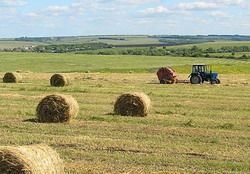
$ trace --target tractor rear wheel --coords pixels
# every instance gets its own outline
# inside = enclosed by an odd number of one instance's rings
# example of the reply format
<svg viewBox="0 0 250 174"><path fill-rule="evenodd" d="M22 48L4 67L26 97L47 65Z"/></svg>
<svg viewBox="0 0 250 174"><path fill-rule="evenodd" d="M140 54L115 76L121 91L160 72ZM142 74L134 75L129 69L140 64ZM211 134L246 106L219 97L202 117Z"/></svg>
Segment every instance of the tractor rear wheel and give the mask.
<svg viewBox="0 0 250 174"><path fill-rule="evenodd" d="M216 81L216 84L220 84L221 82L218 78Z"/></svg>
<svg viewBox="0 0 250 174"><path fill-rule="evenodd" d="M191 77L190 80L191 84L200 84L202 82L202 78L198 75L195 75Z"/></svg>
<svg viewBox="0 0 250 174"><path fill-rule="evenodd" d="M211 83L212 85L217 84L217 80L211 80Z"/></svg>

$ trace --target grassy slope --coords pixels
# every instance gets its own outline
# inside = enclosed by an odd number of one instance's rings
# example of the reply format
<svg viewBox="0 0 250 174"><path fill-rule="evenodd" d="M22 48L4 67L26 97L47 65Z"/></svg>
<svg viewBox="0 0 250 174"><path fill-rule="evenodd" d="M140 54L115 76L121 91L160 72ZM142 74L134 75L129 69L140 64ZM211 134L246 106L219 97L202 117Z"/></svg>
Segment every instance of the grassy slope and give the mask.
<svg viewBox="0 0 250 174"><path fill-rule="evenodd" d="M156 57L144 56L117 56L119 55L111 56L85 55L65 54L47 54L25 53L0 53L0 70L3 72L20 70L20 71L43 72L85 72L87 71L96 72L155 72L159 67L166 66L171 66L175 68L178 73L190 73L191 65L198 63L204 63L213 65L213 69L221 73L250 73L250 62L242 61L238 60L224 59L193 58L174 57L154 56Z"/></svg>
<svg viewBox="0 0 250 174"><path fill-rule="evenodd" d="M201 48L205 49L210 47L215 48L220 48L224 46L250 46L250 41L217 41L215 42L210 42L198 44L181 45L177 46L171 46L168 48L190 48L195 45Z"/></svg>
<svg viewBox="0 0 250 174"><path fill-rule="evenodd" d="M81 37L73 39L69 38L67 38L63 39L58 42L54 42L55 44L68 43L87 43L91 42L92 43L101 42L114 45L125 45L148 44L158 44L160 43L158 39L153 38L149 38L146 36L109 36L95 36L91 37ZM124 38L127 40L120 40L102 39L98 39L99 37L112 38Z"/></svg>
<svg viewBox="0 0 250 174"><path fill-rule="evenodd" d="M150 38L146 36L88 36L84 37L65 37L58 40L49 41L44 43L40 42L28 42L24 41L4 40L0 40L0 49L3 48L13 48L30 46L34 45L34 46L38 45L47 44L73 44L92 43L96 43L101 42L109 44L118 45L125 45L148 44L158 44L160 43L158 39L152 38ZM99 37L114 38L124 38L127 40L119 40L103 39L99 39Z"/></svg>
<svg viewBox="0 0 250 174"><path fill-rule="evenodd" d="M250 56L250 52L236 52L234 56L234 57L238 58L243 56L244 55ZM230 56L233 54L231 53L210 53L211 56Z"/></svg>
<svg viewBox="0 0 250 174"><path fill-rule="evenodd" d="M0 49L9 48L20 48L18 47L22 48L24 47L33 46L42 45L42 43L37 42L33 42L17 41L8 41L0 40Z"/></svg>

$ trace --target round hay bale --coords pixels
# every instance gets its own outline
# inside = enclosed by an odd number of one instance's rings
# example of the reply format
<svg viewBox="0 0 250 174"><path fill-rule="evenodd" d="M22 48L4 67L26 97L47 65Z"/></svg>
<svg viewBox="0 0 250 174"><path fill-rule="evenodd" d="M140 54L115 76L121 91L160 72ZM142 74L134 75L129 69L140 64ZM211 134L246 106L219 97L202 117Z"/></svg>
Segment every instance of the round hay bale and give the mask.
<svg viewBox="0 0 250 174"><path fill-rule="evenodd" d="M72 96L66 95L56 94L58 95L51 95L47 96L41 100L36 109L37 117L38 117L38 121L44 123L57 123L68 122L72 119L70 118L76 117L79 110L79 107L77 102Z"/></svg>
<svg viewBox="0 0 250 174"><path fill-rule="evenodd" d="M177 79L177 76L175 70L171 69L173 68L167 67L163 67L161 68L157 71L157 75L159 80L161 84L172 84L176 83Z"/></svg>
<svg viewBox="0 0 250 174"><path fill-rule="evenodd" d="M3 82L6 83L18 83L22 82L22 76L20 74L13 72L9 72L5 73L5 74L3 78Z"/></svg>
<svg viewBox="0 0 250 174"><path fill-rule="evenodd" d="M62 161L59 156L53 149L46 145L29 145L31 146L26 146L12 147L8 146L0 147L0 173L3 174L64 174L64 166Z"/></svg>
<svg viewBox="0 0 250 174"><path fill-rule="evenodd" d="M148 113L151 105L151 101L149 97L144 93L140 93L137 92L133 93L126 93L119 96L114 106L114 110L115 114L125 116L138 116L142 117L147 116Z"/></svg>
<svg viewBox="0 0 250 174"><path fill-rule="evenodd" d="M55 74L51 76L50 81L51 86L60 87L66 86L70 85L70 80L68 75L56 74Z"/></svg>

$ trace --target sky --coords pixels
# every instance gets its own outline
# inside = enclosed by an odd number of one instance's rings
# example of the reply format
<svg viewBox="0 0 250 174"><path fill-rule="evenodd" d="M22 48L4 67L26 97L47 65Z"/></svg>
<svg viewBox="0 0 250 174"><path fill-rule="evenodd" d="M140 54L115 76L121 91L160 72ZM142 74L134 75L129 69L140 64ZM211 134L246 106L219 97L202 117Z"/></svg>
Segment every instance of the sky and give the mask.
<svg viewBox="0 0 250 174"><path fill-rule="evenodd" d="M233 34L250 35L250 0L41 0L0 0L0 38L23 37L61 36L106 35L135 35L139 34L158 35L196 35L219 34Z"/></svg>

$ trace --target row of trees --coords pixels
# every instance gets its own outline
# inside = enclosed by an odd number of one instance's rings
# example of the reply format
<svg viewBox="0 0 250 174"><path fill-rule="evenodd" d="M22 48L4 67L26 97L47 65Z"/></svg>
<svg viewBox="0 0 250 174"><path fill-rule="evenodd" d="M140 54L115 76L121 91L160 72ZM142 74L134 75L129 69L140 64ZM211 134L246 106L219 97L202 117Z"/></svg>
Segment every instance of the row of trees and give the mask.
<svg viewBox="0 0 250 174"><path fill-rule="evenodd" d="M70 44L52 45L38 46L33 49L34 52L38 52L55 53L60 53L75 52L79 52L89 50L95 50L102 49L111 48L113 47L109 45L104 43L88 43L84 44Z"/></svg>
<svg viewBox="0 0 250 174"><path fill-rule="evenodd" d="M208 57L229 58L235 58L235 53L238 52L250 52L250 47L246 46L223 47L219 48L212 48L203 49L199 47L195 46L194 46L190 48L173 48L163 47L159 48L155 47L146 48L142 48L112 49L97 50L91 51L87 51L81 52L79 53L89 54L110 55L137 55L156 56L165 56L170 55L170 56L191 57ZM220 55L216 55L213 53L229 53L231 54ZM244 55L240 58L250 58L246 55Z"/></svg>
<svg viewBox="0 0 250 174"><path fill-rule="evenodd" d="M218 48L214 48L212 47L203 49L197 46L194 46L190 48L170 48L166 46L162 47L147 47L137 48L133 47L129 48L115 48L111 45L103 43L86 43L82 44L72 44L50 45L44 45L19 49L5 50L1 51L17 51L15 52L22 51L36 52L55 53L64 53L71 52L83 54L87 54L110 55L135 55L158 56L168 56L191 57L208 57L229 58L236 58L235 53L240 52L250 52L250 46L225 46ZM246 59L250 57L244 54L241 58ZM227 53L225 54L220 54L216 55L215 53Z"/></svg>

